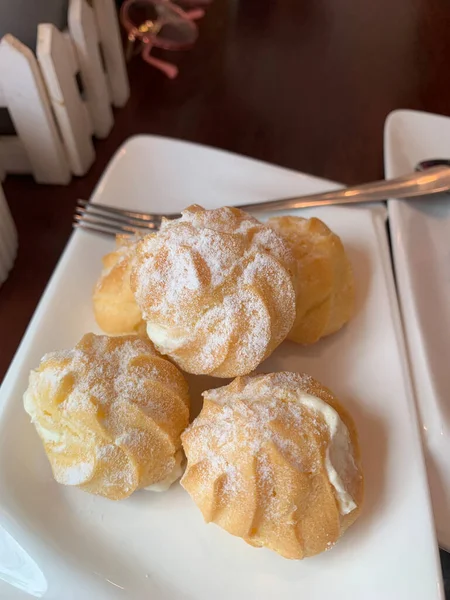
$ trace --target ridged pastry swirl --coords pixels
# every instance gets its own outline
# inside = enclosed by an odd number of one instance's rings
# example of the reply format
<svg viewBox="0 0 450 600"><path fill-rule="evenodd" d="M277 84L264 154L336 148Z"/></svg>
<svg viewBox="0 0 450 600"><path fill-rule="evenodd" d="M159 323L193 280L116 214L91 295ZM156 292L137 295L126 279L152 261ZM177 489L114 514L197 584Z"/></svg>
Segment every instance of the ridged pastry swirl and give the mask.
<svg viewBox="0 0 450 600"><path fill-rule="evenodd" d="M161 230L156 236L148 236L137 244L131 279L132 288L147 325L147 333L159 351L167 355L185 371L196 374L209 374L220 377L232 377L250 372L284 340L293 324L295 316L295 261L287 244L275 231L238 209L226 208L207 210L195 205L186 209L179 220L163 222Z"/></svg>
<svg viewBox="0 0 450 600"><path fill-rule="evenodd" d="M93 299L94 314L98 325L105 332L111 335L118 335L145 332L145 325L142 319L141 313L137 305L130 287L130 277L131 267L136 241L123 236L117 236L116 241L117 249L103 257L103 270L95 287Z"/></svg>
<svg viewBox="0 0 450 600"><path fill-rule="evenodd" d="M269 219L268 224L284 237L291 248L296 259L298 272L296 302L297 313L294 325L288 336L290 340L304 344L312 344L321 338L337 331L351 318L354 308L354 289L352 269L341 240L323 222L316 218L306 219L299 217L286 216Z"/></svg>
<svg viewBox="0 0 450 600"><path fill-rule="evenodd" d="M31 417L42 440L56 480L62 484L78 486L86 491L116 500L127 497L136 490L166 480L178 466L181 447L180 435L189 422L189 400L187 384L176 367L158 355L149 340L135 336L111 337L86 334L73 350L50 353L44 356L38 369L31 372L28 388L24 396L24 407Z"/></svg>
<svg viewBox="0 0 450 600"><path fill-rule="evenodd" d="M359 453L356 433L351 419L328 390L309 376L286 372L250 377L239 377L227 386L204 393L204 405L200 414L181 437L188 462L187 468L181 482L200 509L207 522L214 522L232 534L241 537L251 545L270 548L287 558L298 559L314 555L330 548L359 514L363 491L363 481L359 463Z"/></svg>

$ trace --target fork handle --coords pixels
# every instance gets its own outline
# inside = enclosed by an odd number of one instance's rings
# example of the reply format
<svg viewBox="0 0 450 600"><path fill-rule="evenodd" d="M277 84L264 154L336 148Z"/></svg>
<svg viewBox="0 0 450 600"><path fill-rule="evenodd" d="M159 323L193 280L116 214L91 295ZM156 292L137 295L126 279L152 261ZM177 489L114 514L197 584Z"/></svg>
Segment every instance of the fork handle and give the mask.
<svg viewBox="0 0 450 600"><path fill-rule="evenodd" d="M393 198L397 199L404 198L411 198L428 194L432 194L446 191L450 189L450 167L437 166L430 168L423 172L416 172L393 179L373 182L354 187L341 188L333 191L305 196L288 198L239 206L239 208L250 212L267 211L272 211L338 204L349 204L367 202L373 202Z"/></svg>

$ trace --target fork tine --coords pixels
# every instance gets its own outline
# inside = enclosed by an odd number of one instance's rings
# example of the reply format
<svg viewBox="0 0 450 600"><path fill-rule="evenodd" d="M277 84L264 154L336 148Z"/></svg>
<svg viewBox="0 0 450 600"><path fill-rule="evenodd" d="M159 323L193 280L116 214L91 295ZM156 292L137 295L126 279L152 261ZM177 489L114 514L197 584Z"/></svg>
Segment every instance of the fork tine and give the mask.
<svg viewBox="0 0 450 600"><path fill-rule="evenodd" d="M157 223L148 221L144 221L123 215L104 213L94 208L90 208L88 209L77 206L75 210L75 213L83 217L88 217L92 216L106 222L116 223L120 224L133 226L147 230L155 230L159 228Z"/></svg>
<svg viewBox="0 0 450 600"><path fill-rule="evenodd" d="M80 199L77 202L80 207L87 208L94 208L101 211L116 214L125 215L129 217L145 221L160 222L163 217L170 219L178 218L182 215L177 213L157 214L147 213L128 210L101 204L94 203Z"/></svg>
<svg viewBox="0 0 450 600"><path fill-rule="evenodd" d="M137 220L154 222L155 221L160 221L162 217L158 216L154 217L153 215L142 213L138 213L134 211L130 211L106 205L102 205L94 203L79 199L77 202L78 206L84 209L88 212L93 211L100 213L122 216L123 217L136 219Z"/></svg>
<svg viewBox="0 0 450 600"><path fill-rule="evenodd" d="M117 233L102 228L93 226L80 222L74 222L73 224L73 228L75 229L79 229L91 232L93 232L105 235L109 237L115 237Z"/></svg>
<svg viewBox="0 0 450 600"><path fill-rule="evenodd" d="M96 227L100 227L106 231L110 231L112 236L118 233L136 234L140 234L143 232L140 228L127 225L123 224L113 224L105 223L100 220L75 214L74 216L75 224L85 224Z"/></svg>

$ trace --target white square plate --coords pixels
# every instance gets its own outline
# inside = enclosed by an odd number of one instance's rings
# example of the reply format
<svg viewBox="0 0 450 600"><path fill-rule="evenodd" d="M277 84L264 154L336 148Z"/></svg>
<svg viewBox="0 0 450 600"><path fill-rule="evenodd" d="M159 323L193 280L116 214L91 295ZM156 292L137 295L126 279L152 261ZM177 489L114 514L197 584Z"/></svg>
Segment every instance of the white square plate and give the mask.
<svg viewBox="0 0 450 600"><path fill-rule="evenodd" d="M353 320L341 332L307 349L285 342L260 369L266 371L291 370L308 372L332 389L353 414L360 435L367 496L361 517L332 551L304 561L288 561L267 550L254 549L215 526L203 524L201 514L178 483L162 495L141 491L119 504L55 484L39 440L21 405L29 371L48 350L70 347L87 331L97 330L91 309L91 293L100 269L100 258L113 247L113 241L80 231L73 235L46 291L3 385L0 402L0 493L1 523L5 531L0 559L0 575L22 588L55 600L170 599L324 599L429 600L441 598L442 586L419 433L409 383L385 228L386 211L381 205L368 208L330 208L308 212L320 216L342 237L354 266L358 306ZM93 195L93 201L148 210L178 211L194 201L212 207L330 189L334 184L217 150L156 137L140 137L130 140L115 156ZM201 390L222 384L215 378L189 378L197 411Z"/></svg>
<svg viewBox="0 0 450 600"><path fill-rule="evenodd" d="M424 441L426 449L426 460L439 544L450 552L450 263L450 194L439 195L412 201L390 201L388 208L397 281ZM419 161L429 158L450 158L450 118L408 110L393 112L388 118L385 127L385 168L387 177L396 177L412 171Z"/></svg>

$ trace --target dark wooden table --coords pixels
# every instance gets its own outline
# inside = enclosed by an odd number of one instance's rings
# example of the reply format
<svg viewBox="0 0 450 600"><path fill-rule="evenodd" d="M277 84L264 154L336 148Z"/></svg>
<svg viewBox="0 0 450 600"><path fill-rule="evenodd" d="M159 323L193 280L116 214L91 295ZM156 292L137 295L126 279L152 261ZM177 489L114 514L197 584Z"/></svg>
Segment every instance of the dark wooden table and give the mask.
<svg viewBox="0 0 450 600"><path fill-rule="evenodd" d="M194 50L175 56L181 72L177 80L169 81L137 59L130 66L131 98L126 107L115 114L115 127L107 140L96 143L97 159L89 174L65 187L38 186L30 178L7 177L4 187L19 233L19 252L14 270L0 291L0 381L4 375L54 267L71 232L71 216L77 198L88 198L112 154L127 137L140 133L156 133L215 146L348 184L372 180L383 176L382 149L384 119L395 108L413 108L450 115L450 81L448 75L450 60L450 3L446 0L380 0L370 2L347 0L215 0L200 25L201 35Z"/></svg>

